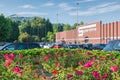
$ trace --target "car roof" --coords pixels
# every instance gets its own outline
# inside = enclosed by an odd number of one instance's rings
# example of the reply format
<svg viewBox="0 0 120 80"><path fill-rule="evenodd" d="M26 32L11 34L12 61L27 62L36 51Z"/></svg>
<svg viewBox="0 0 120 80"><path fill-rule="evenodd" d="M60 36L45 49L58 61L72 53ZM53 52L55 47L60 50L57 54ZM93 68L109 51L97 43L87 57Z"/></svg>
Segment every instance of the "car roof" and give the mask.
<svg viewBox="0 0 120 80"><path fill-rule="evenodd" d="M0 47L0 50L7 46L7 45L14 44L12 43L6 43L6 44Z"/></svg>
<svg viewBox="0 0 120 80"><path fill-rule="evenodd" d="M1 50L5 47L12 44L27 44L25 45L30 44L38 44L39 46L39 43L35 42L24 42L22 43L18 42L16 43L7 43L3 46L0 47L0 51Z"/></svg>
<svg viewBox="0 0 120 80"><path fill-rule="evenodd" d="M120 40L112 40L109 42L119 41L120 41Z"/></svg>

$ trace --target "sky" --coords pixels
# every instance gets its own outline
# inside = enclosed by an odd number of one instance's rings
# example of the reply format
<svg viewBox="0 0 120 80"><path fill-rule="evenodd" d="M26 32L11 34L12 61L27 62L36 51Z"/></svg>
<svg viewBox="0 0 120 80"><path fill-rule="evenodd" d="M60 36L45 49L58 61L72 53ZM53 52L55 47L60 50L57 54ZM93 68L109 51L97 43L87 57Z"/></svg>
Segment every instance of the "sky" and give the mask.
<svg viewBox="0 0 120 80"><path fill-rule="evenodd" d="M104 23L114 22L116 21L120 21L120 0L0 0L0 13L7 17L8 16L15 14L20 15L18 16L29 17L35 17L33 16L43 17L50 20L51 23L61 23L73 25L74 23L78 23L82 21L85 23L90 23L94 22L101 21Z"/></svg>

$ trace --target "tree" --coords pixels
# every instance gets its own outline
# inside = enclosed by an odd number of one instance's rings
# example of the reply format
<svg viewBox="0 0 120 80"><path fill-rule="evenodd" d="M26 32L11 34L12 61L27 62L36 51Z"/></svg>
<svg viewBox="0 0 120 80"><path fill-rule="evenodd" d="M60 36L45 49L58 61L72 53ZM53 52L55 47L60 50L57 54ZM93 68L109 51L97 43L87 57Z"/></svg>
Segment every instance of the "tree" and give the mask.
<svg viewBox="0 0 120 80"><path fill-rule="evenodd" d="M71 26L68 24L67 23L64 27L64 31L71 30Z"/></svg>
<svg viewBox="0 0 120 80"><path fill-rule="evenodd" d="M77 23L75 23L72 27L72 29L76 29L77 25Z"/></svg>
<svg viewBox="0 0 120 80"><path fill-rule="evenodd" d="M6 18L1 14L0 17L0 43L2 41L6 41L6 38L7 40L10 36L11 26L10 19Z"/></svg>
<svg viewBox="0 0 120 80"><path fill-rule="evenodd" d="M20 25L20 32L23 33L27 32L30 36L37 36L37 38L35 38L40 41L41 39L42 41L43 36L45 39L48 31L52 32L53 30L52 25L49 20L49 19L46 20L45 18L35 17L33 19L29 21L29 20L24 22L24 23ZM38 38L39 38L40 39L38 39ZM35 40L35 41L36 41L37 40Z"/></svg>
<svg viewBox="0 0 120 80"><path fill-rule="evenodd" d="M82 20L79 24L75 23L72 27L72 29L76 29L77 25L79 26L84 25L84 22Z"/></svg>
<svg viewBox="0 0 120 80"><path fill-rule="evenodd" d="M11 21L11 26L10 37L6 40L12 42L14 41L17 41L20 34L19 32L19 28L20 22L18 21Z"/></svg>
<svg viewBox="0 0 120 80"><path fill-rule="evenodd" d="M65 25L58 23L60 24L54 24L53 27L53 31L54 33L58 32L63 31L63 26Z"/></svg>
<svg viewBox="0 0 120 80"><path fill-rule="evenodd" d="M49 20L50 19L47 19L45 24L46 24L45 28L46 26L46 32L53 32L53 27Z"/></svg>
<svg viewBox="0 0 120 80"><path fill-rule="evenodd" d="M30 40L32 41L30 42L36 42L40 41L39 37L34 35L32 35Z"/></svg>
<svg viewBox="0 0 120 80"><path fill-rule="evenodd" d="M51 42L54 42L55 40L55 34L52 32L48 32L47 35L47 40Z"/></svg>
<svg viewBox="0 0 120 80"><path fill-rule="evenodd" d="M26 32L25 33L21 33L19 37L19 42L30 42L30 38L31 39L29 34Z"/></svg>
<svg viewBox="0 0 120 80"><path fill-rule="evenodd" d="M82 20L79 25L84 25L84 22Z"/></svg>

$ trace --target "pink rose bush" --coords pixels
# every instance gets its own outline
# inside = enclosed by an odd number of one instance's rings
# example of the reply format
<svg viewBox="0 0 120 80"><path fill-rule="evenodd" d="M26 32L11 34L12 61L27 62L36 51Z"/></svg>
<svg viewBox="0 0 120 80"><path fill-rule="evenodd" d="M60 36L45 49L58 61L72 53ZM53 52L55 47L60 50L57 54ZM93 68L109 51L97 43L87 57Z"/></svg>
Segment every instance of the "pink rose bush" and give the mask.
<svg viewBox="0 0 120 80"><path fill-rule="evenodd" d="M13 72L18 74L21 75L22 75L22 70L18 67L14 67L12 70Z"/></svg>
<svg viewBox="0 0 120 80"><path fill-rule="evenodd" d="M84 68L88 68L92 67L92 62L87 62L84 66Z"/></svg>
<svg viewBox="0 0 120 80"><path fill-rule="evenodd" d="M119 54L115 53L109 53L101 51L94 51L78 50L54 49L45 49L45 51L40 49L36 49L34 50L30 50L30 52L26 50L25 55L21 52L25 52L23 51L17 52L16 54L12 52L13 53L1 54L0 67L0 79L3 80L9 79L14 80L14 79L18 80L22 79L21 80L59 80L119 80L120 78L120 67ZM20 54L21 53L23 54Z"/></svg>
<svg viewBox="0 0 120 80"><path fill-rule="evenodd" d="M118 71L118 67L117 66L114 66L110 67L110 70L114 72L117 72Z"/></svg>
<svg viewBox="0 0 120 80"><path fill-rule="evenodd" d="M80 70L79 70L75 72L79 75L83 75L83 72Z"/></svg>
<svg viewBox="0 0 120 80"><path fill-rule="evenodd" d="M5 66L8 67L10 66L11 62L8 60L5 61Z"/></svg>
<svg viewBox="0 0 120 80"><path fill-rule="evenodd" d="M94 78L95 77L96 79L100 79L100 75L98 71L93 71L92 73Z"/></svg>

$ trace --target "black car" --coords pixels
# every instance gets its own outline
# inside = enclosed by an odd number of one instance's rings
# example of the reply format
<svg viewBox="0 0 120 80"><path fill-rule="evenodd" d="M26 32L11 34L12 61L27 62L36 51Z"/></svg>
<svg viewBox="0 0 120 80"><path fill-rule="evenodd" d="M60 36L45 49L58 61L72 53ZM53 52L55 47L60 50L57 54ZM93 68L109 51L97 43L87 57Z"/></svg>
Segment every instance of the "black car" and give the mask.
<svg viewBox="0 0 120 80"><path fill-rule="evenodd" d="M113 40L109 41L109 42L103 50L104 51L120 51L120 40Z"/></svg>
<svg viewBox="0 0 120 80"><path fill-rule="evenodd" d="M83 45L83 49L90 50L92 50L93 44L89 43L84 43L86 44L81 44Z"/></svg>
<svg viewBox="0 0 120 80"><path fill-rule="evenodd" d="M78 44L64 44L64 48L74 49L79 48L80 48Z"/></svg>
<svg viewBox="0 0 120 80"><path fill-rule="evenodd" d="M94 50L103 50L103 48L108 44L94 44L93 47Z"/></svg>
<svg viewBox="0 0 120 80"><path fill-rule="evenodd" d="M3 45L5 46L0 47L0 50L19 50L30 49L37 48L41 48L39 44L37 43L9 43L7 44Z"/></svg>

